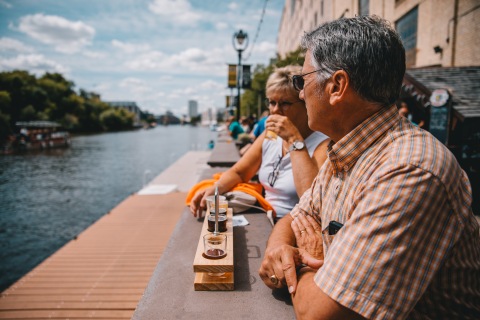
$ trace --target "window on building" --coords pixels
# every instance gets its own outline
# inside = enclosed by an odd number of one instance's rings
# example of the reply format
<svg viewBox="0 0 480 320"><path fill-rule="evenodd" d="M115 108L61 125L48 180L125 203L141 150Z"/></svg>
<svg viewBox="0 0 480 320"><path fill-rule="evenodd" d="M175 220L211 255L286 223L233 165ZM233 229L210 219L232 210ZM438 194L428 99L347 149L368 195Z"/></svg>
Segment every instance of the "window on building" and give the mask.
<svg viewBox="0 0 480 320"><path fill-rule="evenodd" d="M318 24L318 14L319 13L315 12L314 17L314 26L315 28Z"/></svg>
<svg viewBox="0 0 480 320"><path fill-rule="evenodd" d="M359 15L362 16L369 15L369 0L359 0Z"/></svg>
<svg viewBox="0 0 480 320"><path fill-rule="evenodd" d="M396 28L402 40L406 53L406 66L410 67L415 65L416 55L417 30L418 24L418 7L415 7L396 22Z"/></svg>
<svg viewBox="0 0 480 320"><path fill-rule="evenodd" d="M293 15L295 11L295 4L296 0L291 0L290 3L290 9L291 15Z"/></svg>
<svg viewBox="0 0 480 320"><path fill-rule="evenodd" d="M325 16L324 15L324 1L322 0L321 3L321 17Z"/></svg>

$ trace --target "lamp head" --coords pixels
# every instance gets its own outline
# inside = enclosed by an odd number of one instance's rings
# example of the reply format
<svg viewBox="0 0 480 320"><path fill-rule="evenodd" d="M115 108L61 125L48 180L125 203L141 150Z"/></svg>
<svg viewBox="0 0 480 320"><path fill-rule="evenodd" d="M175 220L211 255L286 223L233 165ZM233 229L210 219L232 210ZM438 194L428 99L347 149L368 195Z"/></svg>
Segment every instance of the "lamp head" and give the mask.
<svg viewBox="0 0 480 320"><path fill-rule="evenodd" d="M245 50L248 45L248 34L242 30L238 30L240 31L234 33L233 37L233 41L234 47L236 50Z"/></svg>

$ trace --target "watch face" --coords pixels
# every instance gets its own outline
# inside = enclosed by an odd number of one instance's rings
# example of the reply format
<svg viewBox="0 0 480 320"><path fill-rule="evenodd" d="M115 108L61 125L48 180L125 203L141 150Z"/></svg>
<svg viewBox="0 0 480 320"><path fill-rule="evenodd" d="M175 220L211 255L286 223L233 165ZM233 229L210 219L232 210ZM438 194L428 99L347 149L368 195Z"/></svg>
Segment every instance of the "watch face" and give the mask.
<svg viewBox="0 0 480 320"><path fill-rule="evenodd" d="M293 144L294 150L299 150L303 149L305 145L304 146L304 142L299 141L295 141Z"/></svg>

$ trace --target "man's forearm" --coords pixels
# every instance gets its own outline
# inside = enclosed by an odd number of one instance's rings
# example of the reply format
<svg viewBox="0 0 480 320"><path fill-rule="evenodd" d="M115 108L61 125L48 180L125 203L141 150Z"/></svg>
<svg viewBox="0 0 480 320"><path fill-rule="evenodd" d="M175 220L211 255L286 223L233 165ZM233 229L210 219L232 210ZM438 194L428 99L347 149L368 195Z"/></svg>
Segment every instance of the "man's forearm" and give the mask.
<svg viewBox="0 0 480 320"><path fill-rule="evenodd" d="M295 245L295 236L291 228L291 223L293 220L290 214L288 214L282 218L276 223L274 228L268 240L267 244L267 248L270 247L286 244L293 246Z"/></svg>
<svg viewBox="0 0 480 320"><path fill-rule="evenodd" d="M314 282L314 276L317 271L307 267L302 269L297 276L298 282L296 292L292 296L292 300L296 315L296 318L300 320L309 319L350 319L354 320L359 319L364 319L363 317L335 301L323 292ZM315 304L311 302L315 300Z"/></svg>

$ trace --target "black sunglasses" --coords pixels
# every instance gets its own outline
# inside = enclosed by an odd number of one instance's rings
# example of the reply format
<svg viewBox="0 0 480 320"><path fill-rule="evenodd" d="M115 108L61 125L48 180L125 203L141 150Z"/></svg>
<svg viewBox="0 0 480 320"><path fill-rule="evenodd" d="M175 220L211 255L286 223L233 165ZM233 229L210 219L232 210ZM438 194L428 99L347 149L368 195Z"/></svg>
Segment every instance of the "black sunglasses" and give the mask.
<svg viewBox="0 0 480 320"><path fill-rule="evenodd" d="M273 171L270 173L267 180L271 187L273 187L278 177L279 173L279 169L281 161L283 158L283 157L279 155L279 159L278 160L274 165Z"/></svg>
<svg viewBox="0 0 480 320"><path fill-rule="evenodd" d="M292 82L294 87L297 91L299 91L303 90L304 86L304 79L303 77L305 76L322 70L320 69L310 72L298 75L294 75L292 78Z"/></svg>

